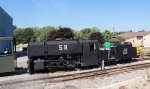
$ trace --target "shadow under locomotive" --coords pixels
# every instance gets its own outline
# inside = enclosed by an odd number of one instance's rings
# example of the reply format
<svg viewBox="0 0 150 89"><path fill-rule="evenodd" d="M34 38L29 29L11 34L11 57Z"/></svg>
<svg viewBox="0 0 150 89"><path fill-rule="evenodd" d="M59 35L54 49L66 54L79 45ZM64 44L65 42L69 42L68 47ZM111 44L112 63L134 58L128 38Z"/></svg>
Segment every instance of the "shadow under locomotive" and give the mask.
<svg viewBox="0 0 150 89"><path fill-rule="evenodd" d="M15 71L13 72L0 73L0 77L3 77L16 75L21 75L27 73L27 68L19 67L15 68Z"/></svg>
<svg viewBox="0 0 150 89"><path fill-rule="evenodd" d="M27 71L31 74L35 72L43 70L47 70L54 71L60 69L67 69L75 70L76 68L85 69L102 66L101 65L101 61L104 60L109 63L112 62L116 63L117 62L115 61L127 59L125 60L130 60L133 58L137 57L136 48L129 45L120 45L112 47L110 51L106 53L105 51L100 51L99 49L99 45L97 40L63 40L61 41L55 41L37 42L33 42L28 44L28 58L29 58L28 62L28 66Z"/></svg>

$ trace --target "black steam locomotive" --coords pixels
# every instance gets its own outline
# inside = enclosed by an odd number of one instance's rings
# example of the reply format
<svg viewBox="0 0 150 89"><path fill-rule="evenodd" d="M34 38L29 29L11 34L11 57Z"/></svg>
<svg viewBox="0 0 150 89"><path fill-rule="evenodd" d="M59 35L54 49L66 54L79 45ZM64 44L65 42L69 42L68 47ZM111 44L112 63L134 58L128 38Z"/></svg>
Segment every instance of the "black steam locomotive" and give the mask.
<svg viewBox="0 0 150 89"><path fill-rule="evenodd" d="M28 59L29 57L28 66L28 72L31 74L35 72L33 71L43 70L47 69L52 70L59 68L74 68L78 67L93 66L99 66L100 64L100 60L98 42L97 40L79 40L69 41L65 40L67 41L55 41L39 42L29 43L28 46Z"/></svg>
<svg viewBox="0 0 150 89"><path fill-rule="evenodd" d="M101 62L101 60L105 60L105 62L109 62L118 60L131 59L135 57L137 57L136 48L131 46L132 45L119 45L111 47L111 49L106 55L105 51L100 51L99 49L99 45L97 40L65 40L63 41L55 41L37 42L29 43L28 46L28 59L29 57L28 64L28 72L31 74L35 72L35 71L44 70L52 70L60 68L78 68L90 66L100 66Z"/></svg>

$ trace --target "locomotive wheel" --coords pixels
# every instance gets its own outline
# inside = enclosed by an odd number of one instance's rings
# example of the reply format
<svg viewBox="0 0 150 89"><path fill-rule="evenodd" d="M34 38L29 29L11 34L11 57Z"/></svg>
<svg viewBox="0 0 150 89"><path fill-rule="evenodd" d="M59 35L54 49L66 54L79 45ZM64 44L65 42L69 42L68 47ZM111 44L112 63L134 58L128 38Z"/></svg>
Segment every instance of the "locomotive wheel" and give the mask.
<svg viewBox="0 0 150 89"><path fill-rule="evenodd" d="M117 60L113 60L115 61L112 61L112 64L117 65Z"/></svg>
<svg viewBox="0 0 150 89"><path fill-rule="evenodd" d="M128 62L132 62L132 58L128 58Z"/></svg>
<svg viewBox="0 0 150 89"><path fill-rule="evenodd" d="M51 67L48 69L51 73L54 73L55 71L55 69Z"/></svg>
<svg viewBox="0 0 150 89"><path fill-rule="evenodd" d="M34 72L34 61L30 60L28 62L28 66L27 71L29 74L33 74Z"/></svg>

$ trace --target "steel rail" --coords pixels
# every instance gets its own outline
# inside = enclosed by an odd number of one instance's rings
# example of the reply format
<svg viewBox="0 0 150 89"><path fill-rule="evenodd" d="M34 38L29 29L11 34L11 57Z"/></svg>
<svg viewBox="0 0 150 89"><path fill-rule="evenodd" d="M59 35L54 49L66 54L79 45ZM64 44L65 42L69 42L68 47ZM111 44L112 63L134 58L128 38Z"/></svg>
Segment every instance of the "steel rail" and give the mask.
<svg viewBox="0 0 150 89"><path fill-rule="evenodd" d="M118 67L110 68L103 70L100 69L98 70L91 71L78 73L70 74L56 76L48 77L34 79L30 80L26 80L20 81L11 82L0 84L0 86L2 85L6 85L7 87L7 83L9 85L18 84L26 82L32 82L36 81L45 80L49 82L47 83L56 83L68 81L80 79L83 79L95 77L101 77L111 75L122 73L128 72L136 70L150 68L150 63L141 63L143 64L130 65L126 66L122 66Z"/></svg>

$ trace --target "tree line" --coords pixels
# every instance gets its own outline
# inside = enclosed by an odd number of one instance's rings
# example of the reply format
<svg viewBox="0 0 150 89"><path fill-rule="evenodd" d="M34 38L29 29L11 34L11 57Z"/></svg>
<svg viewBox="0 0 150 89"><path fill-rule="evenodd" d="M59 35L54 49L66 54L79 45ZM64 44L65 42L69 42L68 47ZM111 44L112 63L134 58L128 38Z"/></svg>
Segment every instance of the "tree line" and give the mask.
<svg viewBox="0 0 150 89"><path fill-rule="evenodd" d="M28 28L19 28L15 26L14 27L14 31L13 29L14 35L16 38L16 43L18 44L22 43L25 44L23 43L36 42L52 40L56 40L61 38L62 39L68 39L72 40L77 39L95 39L99 40L100 44L102 44L106 41L111 39L114 36L118 34L122 33L124 32L111 32L108 30L103 31L105 32L101 32L99 28L95 27L89 28L85 28L78 31L79 30L75 30L71 28L63 27L60 26L58 27L49 26L40 28L36 27ZM120 38L119 40L121 40Z"/></svg>

